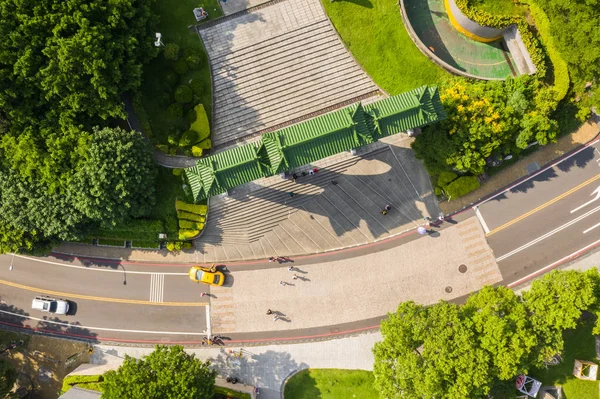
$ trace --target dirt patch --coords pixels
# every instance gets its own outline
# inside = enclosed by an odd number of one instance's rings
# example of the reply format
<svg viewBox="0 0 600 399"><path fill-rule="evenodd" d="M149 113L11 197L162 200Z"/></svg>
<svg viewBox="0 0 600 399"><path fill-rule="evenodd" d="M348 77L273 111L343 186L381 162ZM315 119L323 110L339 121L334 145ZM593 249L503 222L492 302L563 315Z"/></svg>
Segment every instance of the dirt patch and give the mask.
<svg viewBox="0 0 600 399"><path fill-rule="evenodd" d="M536 164L542 167L554 160L588 142L598 135L599 131L598 127L594 122L588 121L574 132L559 139L557 143L551 144L541 148L532 154L520 160L513 165L506 168L497 174L491 177L478 189L458 199L448 202L447 201L440 203L440 207L445 214L450 214L472 204L517 180L530 174L527 169L528 165Z"/></svg>
<svg viewBox="0 0 600 399"><path fill-rule="evenodd" d="M17 343L17 347L6 352L2 355L7 357L20 373L18 385L28 389L33 389L30 398L39 399L53 399L59 396L63 378L81 364L89 362L88 344L80 342L34 335L19 334L0 330L0 351L12 343Z"/></svg>

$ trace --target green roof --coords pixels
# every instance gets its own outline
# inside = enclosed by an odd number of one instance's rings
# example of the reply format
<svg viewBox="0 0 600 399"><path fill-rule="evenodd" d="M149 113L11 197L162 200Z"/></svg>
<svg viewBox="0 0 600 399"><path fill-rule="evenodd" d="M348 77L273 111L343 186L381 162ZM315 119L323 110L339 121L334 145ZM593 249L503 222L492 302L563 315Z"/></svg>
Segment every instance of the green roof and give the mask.
<svg viewBox="0 0 600 399"><path fill-rule="evenodd" d="M271 172L275 174L296 168L341 152L366 145L374 141L364 117L364 113L360 102L349 106L279 130L274 132L266 133L262 136L262 142L271 164Z"/></svg>
<svg viewBox="0 0 600 399"><path fill-rule="evenodd" d="M374 135L377 139L415 128L424 126L445 118L447 117L439 98L437 87L422 86L416 89L369 104L364 107L370 127Z"/></svg>
<svg viewBox="0 0 600 399"><path fill-rule="evenodd" d="M268 175L269 173L269 167L268 160L259 154L259 148L257 144L252 143L238 147L198 160L196 166L186 169L186 174L193 196L197 200L223 193L232 188Z"/></svg>
<svg viewBox="0 0 600 399"><path fill-rule="evenodd" d="M447 118L436 87L423 86L411 91L384 99L365 106L358 102L349 106L279 130L262 135L260 143L244 145L198 160L195 166L184 170L195 200L204 199L224 192L239 185L264 177L291 170L327 157L372 143L380 138L429 124Z"/></svg>

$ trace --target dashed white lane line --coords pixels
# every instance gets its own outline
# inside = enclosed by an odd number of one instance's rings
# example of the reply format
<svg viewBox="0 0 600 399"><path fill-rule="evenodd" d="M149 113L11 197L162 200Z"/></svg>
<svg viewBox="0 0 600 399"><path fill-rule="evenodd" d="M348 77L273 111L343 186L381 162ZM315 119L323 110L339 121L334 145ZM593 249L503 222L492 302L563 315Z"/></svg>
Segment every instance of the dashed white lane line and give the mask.
<svg viewBox="0 0 600 399"><path fill-rule="evenodd" d="M597 224L583 231L584 235L585 234L594 229L600 226L600 223Z"/></svg>
<svg viewBox="0 0 600 399"><path fill-rule="evenodd" d="M138 274L147 275L156 274L153 272L131 271L120 269L112 270L114 269L103 269L92 267L81 266L75 265L69 265L56 262L43 260L31 257L16 254L16 257L42 263L50 264L63 267L79 269L82 269L86 271L93 271L102 272L117 273ZM164 275L179 276L187 276L188 273L165 272L167 273L160 273Z"/></svg>
<svg viewBox="0 0 600 399"><path fill-rule="evenodd" d="M484 230L485 234L488 234L490 231L484 219L479 210L479 207L474 207L475 213L481 225Z"/></svg>
<svg viewBox="0 0 600 399"><path fill-rule="evenodd" d="M150 297L149 302L163 302L164 290L164 273L151 273L150 290Z"/></svg>
<svg viewBox="0 0 600 399"><path fill-rule="evenodd" d="M523 250L528 248L549 237L574 224L600 210L600 206L578 217L551 231L508 253L504 255L497 258L498 263L499 262Z"/></svg>
<svg viewBox="0 0 600 399"><path fill-rule="evenodd" d="M207 335L208 337L212 336L211 324L210 317L210 306L208 305L206 305L206 320L207 330L206 328Z"/></svg>
<svg viewBox="0 0 600 399"><path fill-rule="evenodd" d="M120 329L99 327L87 326L83 326L83 325L59 322L28 316L26 316L19 314L2 310L0 310L0 313L6 314L17 317L25 319L39 321L50 324L58 325L80 329L96 330L101 331L110 331L121 332L134 333L157 334L180 335L193 335L204 336L206 333L188 332L181 332L159 331L138 330Z"/></svg>

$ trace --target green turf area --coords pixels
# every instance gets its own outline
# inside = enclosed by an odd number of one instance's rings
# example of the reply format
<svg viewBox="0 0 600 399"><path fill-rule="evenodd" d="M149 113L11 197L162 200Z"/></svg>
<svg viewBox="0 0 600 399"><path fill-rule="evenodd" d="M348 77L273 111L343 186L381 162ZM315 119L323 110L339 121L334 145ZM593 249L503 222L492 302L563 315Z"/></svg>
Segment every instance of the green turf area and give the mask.
<svg viewBox="0 0 600 399"><path fill-rule="evenodd" d="M563 390L563 398L570 399L582 398L589 399L596 399L600 398L599 390L600 386L600 381L586 381L578 379L572 375L574 363L574 359L591 361L597 364L595 348L595 339L592 334L593 322L587 320L575 330L568 331L564 333L565 347L562 356L562 362L558 365L554 366L550 366L546 369L533 370L528 374L533 378L540 380L544 386L549 385L561 385Z"/></svg>
<svg viewBox="0 0 600 399"><path fill-rule="evenodd" d="M162 33L162 40L164 44L174 43L178 44L182 53L185 48L195 49L203 54L201 67L196 70L190 70L179 77L177 82L168 83L166 77L174 72L174 62L165 59L162 53L145 67L143 83L141 88L142 98L142 104L145 109L151 129L151 138L155 144L167 144L167 138L169 134L180 134L184 131L189 129L189 123L185 117L187 111L192 110L197 103L203 103L209 119L211 115L211 83L208 59L199 37L194 29L189 29L188 26L197 24L192 11L196 7L203 7L209 14L207 20L219 18L222 14L217 0L183 0L175 2L160 1L155 4L155 8L160 17L157 31ZM168 114L167 109L170 104L174 103L173 94L175 88L181 84L188 84L191 79L199 79L203 84L204 89L198 100L184 105L184 117L174 118ZM139 115L142 122L146 122L144 115Z"/></svg>
<svg viewBox="0 0 600 399"><path fill-rule="evenodd" d="M392 95L407 91L425 84L434 85L446 80L451 76L422 54L413 42L404 27L400 11L396 0L374 0L336 1L322 0L327 13L342 39L357 61L380 87Z"/></svg>
<svg viewBox="0 0 600 399"><path fill-rule="evenodd" d="M472 0L468 3L473 7L492 14L499 15L512 15L525 16L527 12L526 8L522 5L518 4L512 0Z"/></svg>
<svg viewBox="0 0 600 399"><path fill-rule="evenodd" d="M284 394L284 399L347 399L351 398L370 399L379 399L378 393L374 387L374 377L372 373L367 371L359 370L321 369L304 370L294 375L286 384Z"/></svg>

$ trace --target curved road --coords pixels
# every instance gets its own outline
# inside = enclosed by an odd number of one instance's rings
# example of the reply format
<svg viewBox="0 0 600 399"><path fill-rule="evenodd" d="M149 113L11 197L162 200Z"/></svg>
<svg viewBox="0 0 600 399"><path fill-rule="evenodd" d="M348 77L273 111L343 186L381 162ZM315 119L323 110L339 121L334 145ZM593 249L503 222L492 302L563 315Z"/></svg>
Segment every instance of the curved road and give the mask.
<svg viewBox="0 0 600 399"><path fill-rule="evenodd" d="M435 272L428 272L433 283L423 285L418 280L424 278L401 262L410 263L410 259L396 259L393 250L413 248L424 243L434 249L437 264L416 266L416 270L431 267L443 274L451 255L440 252L439 248L448 245L447 251L451 251L450 239L464 225L477 219L495 256L501 275L499 283L515 287L600 245L600 145L595 141L564 159L462 212L436 228L437 232L429 237L420 237L414 232L367 245L335 252L295 258L292 264L297 271L308 270L303 280L293 280L286 269L289 265L259 261L235 263L225 266L227 277L226 285L247 284L247 273L261 273L259 282L247 288L249 298L275 298L283 292L291 302L301 302L303 295L316 289L326 303L341 290L348 294L348 305L354 309L338 309L356 313L357 317L368 314L351 303L375 303L388 294L402 281L401 292L406 295L394 296L393 301L422 297L427 288L434 289ZM192 283L187 276L188 264L157 264L70 258L55 254L46 258L5 255L0 258L0 323L17 327L28 327L69 336L104 341L141 342L161 342L197 344L211 327L211 312L222 312L228 305L223 298L237 293L226 288L211 290L206 286ZM295 324L293 316L288 324L264 324L247 332L229 333L221 328L216 333L229 336L232 343L240 343L314 339L377 328L384 312L356 321L330 323L307 310L307 322ZM52 316L31 310L31 299L39 293L71 300L72 306L69 316ZM406 279L387 282L385 269L378 257L386 255L399 268L406 267ZM459 279L452 298L437 291L428 293L432 299L452 299L458 301L473 287ZM292 287L268 286L266 280L279 281L280 275L287 279ZM264 309L247 308L250 313L263 317ZM372 279L383 288L379 293L366 279ZM343 274L328 273L333 268Z"/></svg>

